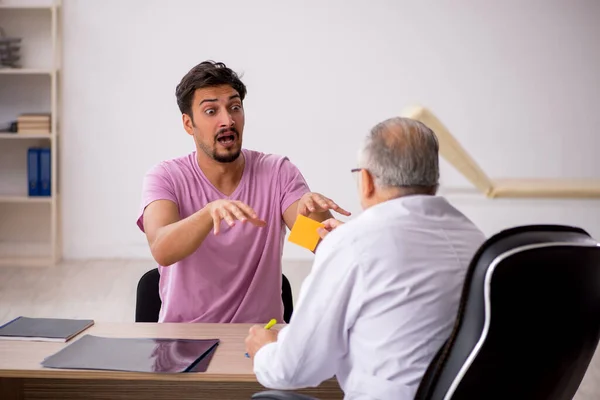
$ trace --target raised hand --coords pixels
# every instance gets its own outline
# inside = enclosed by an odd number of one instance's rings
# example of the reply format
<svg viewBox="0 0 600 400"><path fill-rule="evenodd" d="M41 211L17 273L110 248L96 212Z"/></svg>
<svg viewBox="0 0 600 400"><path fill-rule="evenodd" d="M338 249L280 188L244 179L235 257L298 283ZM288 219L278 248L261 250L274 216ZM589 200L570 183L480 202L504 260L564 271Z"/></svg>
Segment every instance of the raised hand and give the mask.
<svg viewBox="0 0 600 400"><path fill-rule="evenodd" d="M298 213L304 216L307 216L311 213L320 213L328 211L333 210L343 215L349 216L351 213L343 209L332 200L318 193L309 192L302 196L298 204Z"/></svg>
<svg viewBox="0 0 600 400"><path fill-rule="evenodd" d="M255 211L247 205L239 201L227 200L221 199L223 200L217 200L208 204L208 210L213 220L214 232L215 235L219 234L221 221L224 219L229 226L234 226L236 219L243 223L248 222L258 227L262 227L266 226L266 221L259 219Z"/></svg>

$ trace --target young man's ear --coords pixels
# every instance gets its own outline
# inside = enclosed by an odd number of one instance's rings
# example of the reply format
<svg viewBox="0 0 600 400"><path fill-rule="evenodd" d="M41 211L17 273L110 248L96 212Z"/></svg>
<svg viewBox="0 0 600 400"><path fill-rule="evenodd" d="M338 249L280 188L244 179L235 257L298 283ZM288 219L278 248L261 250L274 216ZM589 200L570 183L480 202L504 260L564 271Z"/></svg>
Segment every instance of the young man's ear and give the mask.
<svg viewBox="0 0 600 400"><path fill-rule="evenodd" d="M186 113L182 114L182 120L184 128L189 135L193 135L193 126L194 128L192 117Z"/></svg>
<svg viewBox="0 0 600 400"><path fill-rule="evenodd" d="M362 194L364 198L370 198L374 195L375 189L375 185L373 176L365 169L360 170L361 176L361 188Z"/></svg>

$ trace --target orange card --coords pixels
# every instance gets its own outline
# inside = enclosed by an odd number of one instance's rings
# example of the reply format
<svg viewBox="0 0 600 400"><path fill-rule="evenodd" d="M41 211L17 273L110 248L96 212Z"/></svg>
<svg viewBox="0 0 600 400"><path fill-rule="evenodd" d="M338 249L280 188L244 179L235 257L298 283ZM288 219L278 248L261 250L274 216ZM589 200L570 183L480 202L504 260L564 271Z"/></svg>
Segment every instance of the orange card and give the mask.
<svg viewBox="0 0 600 400"><path fill-rule="evenodd" d="M298 215L290 233L288 240L289 241L312 251L314 251L321 237L317 234L317 229L324 226L323 224L302 215Z"/></svg>

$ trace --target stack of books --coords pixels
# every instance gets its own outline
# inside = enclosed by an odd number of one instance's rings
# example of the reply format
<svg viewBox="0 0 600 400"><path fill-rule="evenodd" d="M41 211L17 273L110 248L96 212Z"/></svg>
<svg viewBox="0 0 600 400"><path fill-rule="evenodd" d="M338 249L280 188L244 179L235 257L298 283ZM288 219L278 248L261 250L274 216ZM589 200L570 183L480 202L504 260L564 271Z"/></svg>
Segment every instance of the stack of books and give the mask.
<svg viewBox="0 0 600 400"><path fill-rule="evenodd" d="M17 134L50 134L51 130L51 119L50 114L20 114L17 119Z"/></svg>
<svg viewBox="0 0 600 400"><path fill-rule="evenodd" d="M5 32L0 26L0 68L20 68L21 66L19 63L20 57L21 59L20 53L22 38L16 37L7 37Z"/></svg>

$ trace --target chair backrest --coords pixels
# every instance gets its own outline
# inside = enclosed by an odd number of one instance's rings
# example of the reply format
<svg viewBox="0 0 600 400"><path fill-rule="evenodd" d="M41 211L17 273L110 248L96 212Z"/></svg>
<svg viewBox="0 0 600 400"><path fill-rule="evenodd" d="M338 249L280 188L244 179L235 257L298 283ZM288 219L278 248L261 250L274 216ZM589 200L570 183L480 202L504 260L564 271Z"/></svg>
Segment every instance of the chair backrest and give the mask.
<svg viewBox="0 0 600 400"><path fill-rule="evenodd" d="M143 274L139 281L137 286L135 320L137 322L158 322L162 303L159 292L159 288L160 274L157 267Z"/></svg>
<svg viewBox="0 0 600 400"><path fill-rule="evenodd" d="M600 338L600 246L585 231L572 227L551 225L514 227L488 239L473 258L466 276L457 318L451 335L430 364L421 382L415 398L421 400L496 399L524 399L571 400L579 387Z"/></svg>
<svg viewBox="0 0 600 400"><path fill-rule="evenodd" d="M289 281L286 276L282 273L282 300L284 308L284 322L289 323L293 312L293 298L292 289Z"/></svg>
<svg viewBox="0 0 600 400"><path fill-rule="evenodd" d="M160 275L158 269L154 268L143 275L140 279L137 286L135 320L137 322L158 322L162 302L159 293L159 287ZM291 286L286 276L282 274L282 300L284 307L284 321L289 324L293 310L293 298Z"/></svg>

